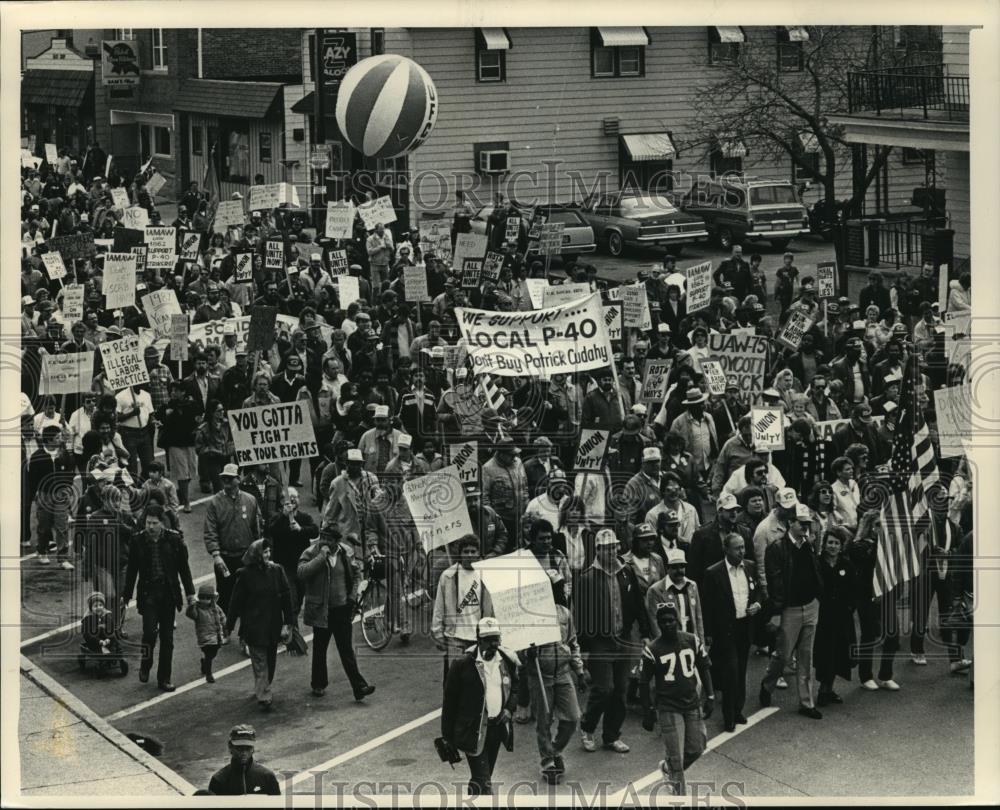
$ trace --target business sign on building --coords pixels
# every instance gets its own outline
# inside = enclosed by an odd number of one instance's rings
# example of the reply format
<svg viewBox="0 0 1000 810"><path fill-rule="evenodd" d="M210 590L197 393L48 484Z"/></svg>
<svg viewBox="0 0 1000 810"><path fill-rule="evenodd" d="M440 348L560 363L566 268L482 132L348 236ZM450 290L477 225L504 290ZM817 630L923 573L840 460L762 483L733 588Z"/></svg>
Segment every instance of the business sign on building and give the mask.
<svg viewBox="0 0 1000 810"><path fill-rule="evenodd" d="M317 91L320 101L320 111L323 116L332 118L335 110L337 95L342 81L347 72L358 60L356 34L351 32L328 29L317 29L316 40L316 63Z"/></svg>
<svg viewBox="0 0 1000 810"><path fill-rule="evenodd" d="M133 40L102 41L102 87L133 88L139 84L140 78L139 47L137 42Z"/></svg>

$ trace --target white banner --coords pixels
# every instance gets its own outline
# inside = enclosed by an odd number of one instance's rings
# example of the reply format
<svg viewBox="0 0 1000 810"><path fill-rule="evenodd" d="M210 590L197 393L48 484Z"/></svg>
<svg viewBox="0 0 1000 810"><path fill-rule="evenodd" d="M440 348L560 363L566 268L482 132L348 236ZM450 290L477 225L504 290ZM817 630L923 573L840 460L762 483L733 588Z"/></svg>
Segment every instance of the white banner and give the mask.
<svg viewBox="0 0 1000 810"><path fill-rule="evenodd" d="M964 440L972 441L971 410L972 405L970 385L963 385L933 390L940 453L941 457L954 457L963 455L965 451Z"/></svg>
<svg viewBox="0 0 1000 810"><path fill-rule="evenodd" d="M561 633L549 576L532 552L526 548L512 553L476 562L473 567L481 572L484 589L489 593L495 617L500 626L503 647L516 651L561 641Z"/></svg>
<svg viewBox="0 0 1000 810"><path fill-rule="evenodd" d="M122 309L135 305L136 281L136 257L131 253L109 253L105 255L103 274L103 291L106 298L105 308L109 310Z"/></svg>
<svg viewBox="0 0 1000 810"><path fill-rule="evenodd" d="M542 308L549 308L578 301L591 295L590 285L584 281L576 283L566 283L559 285L547 286L543 288Z"/></svg>
<svg viewBox="0 0 1000 810"><path fill-rule="evenodd" d="M46 395L81 394L90 390L93 378L94 350L75 353L69 353L54 355L43 353L39 394Z"/></svg>
<svg viewBox="0 0 1000 810"><path fill-rule="evenodd" d="M348 275L340 275L335 278L338 288L338 295L340 307L345 310L353 302L360 300L360 293L359 278Z"/></svg>
<svg viewBox="0 0 1000 810"><path fill-rule="evenodd" d="M138 336L129 335L118 339L101 343L99 347L103 362L105 375L110 388L117 391L133 386L148 383L149 378Z"/></svg>
<svg viewBox="0 0 1000 810"><path fill-rule="evenodd" d="M418 534L425 551L430 551L445 545L473 532L458 467L448 466L443 469L403 482L403 493Z"/></svg>
<svg viewBox="0 0 1000 810"><path fill-rule="evenodd" d="M455 310L459 327L467 345L475 374L488 373L499 376L538 376L546 378L554 374L582 371L611 366L612 352L606 329L600 295L595 293L588 298L568 305L521 313L501 313L461 308Z"/></svg>
<svg viewBox="0 0 1000 810"><path fill-rule="evenodd" d="M464 267L465 260L470 259L478 260L483 259L488 246L488 241L485 234L465 233L457 235L453 257L452 266L456 271L461 271Z"/></svg>
<svg viewBox="0 0 1000 810"><path fill-rule="evenodd" d="M234 226L241 226L245 224L245 214L242 200L226 200L219 203L216 213L213 226L213 231L225 234L228 228Z"/></svg>
<svg viewBox="0 0 1000 810"><path fill-rule="evenodd" d="M544 305L545 290L550 286L546 278L529 278L524 280L527 287L532 308L537 309L541 309Z"/></svg>
<svg viewBox="0 0 1000 810"><path fill-rule="evenodd" d="M227 411L238 465L251 465L311 457L320 455L307 403L299 400L292 402L261 406Z"/></svg>
<svg viewBox="0 0 1000 810"><path fill-rule="evenodd" d="M398 220L390 197L382 196L371 202L358 206L357 210L361 217L367 231L371 231L379 224L388 225Z"/></svg>

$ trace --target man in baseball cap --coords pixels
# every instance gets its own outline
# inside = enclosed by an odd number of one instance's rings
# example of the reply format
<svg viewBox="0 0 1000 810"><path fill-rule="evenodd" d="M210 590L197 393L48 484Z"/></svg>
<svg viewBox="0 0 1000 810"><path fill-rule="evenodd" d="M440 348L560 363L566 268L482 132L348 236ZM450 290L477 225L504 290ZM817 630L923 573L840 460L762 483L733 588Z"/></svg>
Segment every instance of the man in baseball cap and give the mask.
<svg viewBox="0 0 1000 810"><path fill-rule="evenodd" d="M209 785L209 793L213 795L280 795L280 789L277 777L272 771L254 761L253 756L256 743L255 729L246 723L232 727L229 736L228 747L231 759L229 763L212 776Z"/></svg>

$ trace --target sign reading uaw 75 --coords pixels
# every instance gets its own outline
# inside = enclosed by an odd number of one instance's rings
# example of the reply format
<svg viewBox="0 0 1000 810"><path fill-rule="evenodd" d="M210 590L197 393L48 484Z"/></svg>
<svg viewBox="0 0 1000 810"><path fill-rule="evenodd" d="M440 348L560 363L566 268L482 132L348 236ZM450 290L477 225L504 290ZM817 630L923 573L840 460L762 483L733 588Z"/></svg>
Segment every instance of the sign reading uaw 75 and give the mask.
<svg viewBox="0 0 1000 810"><path fill-rule="evenodd" d="M346 73L357 61L356 33L319 28L317 32L316 75L319 79L318 86L322 114L332 116L336 106L337 92Z"/></svg>

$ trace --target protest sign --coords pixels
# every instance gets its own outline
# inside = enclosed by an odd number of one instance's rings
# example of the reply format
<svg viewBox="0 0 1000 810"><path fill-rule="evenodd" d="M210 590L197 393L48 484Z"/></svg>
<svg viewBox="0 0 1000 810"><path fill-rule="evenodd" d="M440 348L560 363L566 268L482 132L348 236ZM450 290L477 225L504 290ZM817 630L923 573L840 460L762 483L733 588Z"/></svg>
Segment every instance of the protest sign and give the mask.
<svg viewBox="0 0 1000 810"><path fill-rule="evenodd" d="M253 281L253 254L248 252L235 253L234 266L234 281L238 283L249 283Z"/></svg>
<svg viewBox="0 0 1000 810"><path fill-rule="evenodd" d="M841 419L818 421L813 424L815 437L819 441L831 441L837 429L850 423L850 419L846 418ZM878 416L873 416L872 421L876 424L881 424L886 417L880 415Z"/></svg>
<svg viewBox="0 0 1000 810"><path fill-rule="evenodd" d="M94 350L75 353L69 353L54 355L46 353L42 354L42 361L39 394L46 395L81 394L90 390L94 374Z"/></svg>
<svg viewBox="0 0 1000 810"><path fill-rule="evenodd" d="M149 216L147 210L140 206L136 205L124 209L123 214L123 227L133 230L144 230L149 221Z"/></svg>
<svg viewBox="0 0 1000 810"><path fill-rule="evenodd" d="M166 183L166 178L158 172L154 172L153 174L146 183L146 188L151 198L154 198L164 186Z"/></svg>
<svg viewBox="0 0 1000 810"><path fill-rule="evenodd" d="M176 262L176 229L172 227L161 227L147 226L144 230L144 240L147 248L146 259L146 266L150 268L163 269L173 268Z"/></svg>
<svg viewBox="0 0 1000 810"><path fill-rule="evenodd" d="M457 469L459 477L462 483L478 483L479 479L480 467L478 460L478 442L473 440L465 442L447 445L447 464Z"/></svg>
<svg viewBox="0 0 1000 810"><path fill-rule="evenodd" d="M127 190L119 187L111 189L112 202L114 207L123 211L128 208L131 204Z"/></svg>
<svg viewBox="0 0 1000 810"><path fill-rule="evenodd" d="M473 289L479 287L482 264L482 259L465 259L462 270L462 287Z"/></svg>
<svg viewBox="0 0 1000 810"><path fill-rule="evenodd" d="M247 209L250 211L261 211L270 210L279 207L283 201L281 183L276 184L256 185L250 187L248 193Z"/></svg>
<svg viewBox="0 0 1000 810"><path fill-rule="evenodd" d="M505 242L512 244L516 244L518 240L520 229L520 218L516 216L507 217L505 231Z"/></svg>
<svg viewBox="0 0 1000 810"><path fill-rule="evenodd" d="M486 235L471 233L457 234L452 265L455 270L462 270L466 259L482 259L487 249L488 244Z"/></svg>
<svg viewBox="0 0 1000 810"><path fill-rule="evenodd" d="M939 311L944 314L947 310L949 287L949 269L947 264L942 264L938 270L938 295Z"/></svg>
<svg viewBox="0 0 1000 810"><path fill-rule="evenodd" d="M68 323L72 323L83 319L84 295L84 289L82 284L74 284L65 286L63 293L62 308L64 317Z"/></svg>
<svg viewBox="0 0 1000 810"><path fill-rule="evenodd" d="M687 291L686 307L688 312L700 310L708 306L711 298L712 280L712 262L708 261L687 268L685 272L687 281L686 287Z"/></svg>
<svg viewBox="0 0 1000 810"><path fill-rule="evenodd" d="M524 280L528 290L531 305L535 309L541 309L544 305L544 300L545 290L549 285L548 280L543 278L529 278Z"/></svg>
<svg viewBox="0 0 1000 810"><path fill-rule="evenodd" d="M171 358L176 361L188 360L188 339L189 325L188 314L180 314L174 314L170 316L170 350Z"/></svg>
<svg viewBox="0 0 1000 810"><path fill-rule="evenodd" d="M266 351L275 343L276 334L275 327L278 314L277 307L259 305L252 308L248 332L246 336L246 348L247 352Z"/></svg>
<svg viewBox="0 0 1000 810"><path fill-rule="evenodd" d="M548 308L581 300L591 295L590 285L585 282L546 286L543 290L542 308Z"/></svg>
<svg viewBox="0 0 1000 810"><path fill-rule="evenodd" d="M98 253L105 253L113 250L114 239L109 239L95 238L93 241ZM118 230L124 230L123 228Z"/></svg>
<svg viewBox="0 0 1000 810"><path fill-rule="evenodd" d="M145 295L141 299L143 307L151 326L158 336L169 337L171 325L171 315L181 314L181 309L174 289L163 288Z"/></svg>
<svg viewBox="0 0 1000 810"><path fill-rule="evenodd" d="M96 245L92 234L74 234L50 237L46 242L49 252L59 252L66 264L75 259L86 258L93 258L97 253Z"/></svg>
<svg viewBox="0 0 1000 810"><path fill-rule="evenodd" d="M135 257L136 264L135 268L137 277L141 276L145 271L147 264L147 249L145 245L130 247L128 251Z"/></svg>
<svg viewBox="0 0 1000 810"><path fill-rule="evenodd" d="M343 202L328 202L325 226L325 234L328 238L339 239L350 239L353 235L353 229L356 213L353 202L347 201Z"/></svg>
<svg viewBox="0 0 1000 810"><path fill-rule="evenodd" d="M718 361L708 360L702 360L701 363L702 372L707 380L710 395L725 395L726 385L726 375Z"/></svg>
<svg viewBox="0 0 1000 810"><path fill-rule="evenodd" d="M245 224L245 215L242 200L226 200L220 202L217 208L213 225L213 231L225 234L229 227L242 226Z"/></svg>
<svg viewBox="0 0 1000 810"><path fill-rule="evenodd" d="M336 281L338 286L338 297L341 308L345 309L352 303L360 299L360 290L358 278L350 275L341 275L336 277Z"/></svg>
<svg viewBox="0 0 1000 810"><path fill-rule="evenodd" d="M504 257L502 253L494 251L488 251L485 256L482 268L482 279L485 281L498 282L501 270L504 263Z"/></svg>
<svg viewBox="0 0 1000 810"><path fill-rule="evenodd" d="M776 340L783 345L793 350L798 350L803 336L809 329L812 325L812 320L803 310L792 310L785 325Z"/></svg>
<svg viewBox="0 0 1000 810"><path fill-rule="evenodd" d="M58 160L58 152L55 144L47 143L44 146L45 157L46 161L50 166L54 167Z"/></svg>
<svg viewBox="0 0 1000 810"><path fill-rule="evenodd" d="M971 389L969 385L961 385L933 390L934 404L937 421L937 432L941 457L954 457L963 455L965 451L963 440L972 440L971 410L972 406Z"/></svg>
<svg viewBox="0 0 1000 810"><path fill-rule="evenodd" d="M467 344L474 373L488 373L500 376L540 376L589 370L609 366L612 361L611 347L603 323L604 314L599 294L594 293L589 298L561 306L526 312L501 313L462 308L455 310L460 331Z"/></svg>
<svg viewBox="0 0 1000 810"><path fill-rule="evenodd" d="M292 402L229 410L228 417L235 449L235 457L240 466L300 459L319 455L319 448L316 440L308 404L300 399Z"/></svg>
<svg viewBox="0 0 1000 810"><path fill-rule="evenodd" d="M607 328L609 340L622 340L622 305L619 303L603 304L605 327Z"/></svg>
<svg viewBox="0 0 1000 810"><path fill-rule="evenodd" d="M529 223L528 236L529 240L539 240L541 229L547 221L547 216L538 211L537 208L532 208L531 212L527 212L527 219Z"/></svg>
<svg viewBox="0 0 1000 810"><path fill-rule="evenodd" d="M213 345L219 346L223 345L224 330L228 325L236 329L237 342L245 341L250 322L250 315L236 318L214 320L198 324L193 324L190 328L190 341L204 348Z"/></svg>
<svg viewBox="0 0 1000 810"><path fill-rule="evenodd" d="M21 149L21 168L29 168L37 171L42 163L43 159L32 154L32 150L26 149Z"/></svg>
<svg viewBox="0 0 1000 810"><path fill-rule="evenodd" d="M597 523L603 523L605 518L607 492L606 479L603 472L580 472L575 475L574 486L574 493L584 501L587 518Z"/></svg>
<svg viewBox="0 0 1000 810"><path fill-rule="evenodd" d="M831 262L819 262L816 267L817 293L818 298L832 298L836 297L836 264Z"/></svg>
<svg viewBox="0 0 1000 810"><path fill-rule="evenodd" d="M42 255L43 263L47 274L50 280L58 280L66 277L66 268L61 255L59 252L52 251Z"/></svg>
<svg viewBox="0 0 1000 810"><path fill-rule="evenodd" d="M669 373L673 364L673 360L662 360L658 361L648 361L646 365L645 376L639 400L644 403L662 402L666 396Z"/></svg>
<svg viewBox="0 0 1000 810"><path fill-rule="evenodd" d="M111 252L128 252L134 247L141 247L145 253L145 234L143 229L131 229L122 227L120 228L115 228L112 243Z"/></svg>
<svg viewBox="0 0 1000 810"><path fill-rule="evenodd" d="M574 470L600 470L604 462L610 432L606 430L591 429L583 428L581 432L574 466Z"/></svg>
<svg viewBox="0 0 1000 810"><path fill-rule="evenodd" d="M459 471L456 466L449 466L403 482L403 493L415 527L425 551L429 552L473 532Z"/></svg>
<svg viewBox="0 0 1000 810"><path fill-rule="evenodd" d="M646 285L640 282L635 284L623 285L621 289L623 308L623 325L627 328L637 328L643 331L652 329L651 315L648 304Z"/></svg>
<svg viewBox="0 0 1000 810"><path fill-rule="evenodd" d="M751 404L758 402L763 389L764 375L767 367L768 349L768 339L764 336L745 334L718 334L710 333L708 337L709 356L703 359L718 361L727 377L733 376L746 401Z"/></svg>
<svg viewBox="0 0 1000 810"><path fill-rule="evenodd" d="M265 250L265 268L281 270L284 269L285 262L284 247L283 241L279 240L267 240Z"/></svg>
<svg viewBox="0 0 1000 810"><path fill-rule="evenodd" d="M539 238L539 253L546 256L557 255L561 254L564 237L565 223L560 222L558 223L546 223L540 227Z"/></svg>
<svg viewBox="0 0 1000 810"><path fill-rule="evenodd" d="M336 276L347 275L349 270L348 259L346 250L329 250L327 256L331 275Z"/></svg>
<svg viewBox="0 0 1000 810"><path fill-rule="evenodd" d="M105 308L109 310L128 308L135 305L136 281L136 260L134 255L130 253L109 253L105 255L103 277L103 291L106 298Z"/></svg>
<svg viewBox="0 0 1000 810"><path fill-rule="evenodd" d="M483 589L489 593L495 617L501 627L503 647L516 651L561 641L561 633L549 576L530 549L522 549L512 553L479 561L472 565L482 574Z"/></svg>
<svg viewBox="0 0 1000 810"><path fill-rule="evenodd" d="M182 260L194 262L198 260L201 235L196 232L181 230L179 236L179 255Z"/></svg>
<svg viewBox="0 0 1000 810"><path fill-rule="evenodd" d="M129 335L115 340L102 342L99 346L103 362L104 370L108 386L115 391L150 382L138 336Z"/></svg>
<svg viewBox="0 0 1000 810"><path fill-rule="evenodd" d="M412 303L432 301L428 288L426 268L420 266L404 267L403 271L404 289L406 300Z"/></svg>
<svg viewBox="0 0 1000 810"><path fill-rule="evenodd" d="M377 224L388 225L397 220L396 213L390 197L383 196L369 202L358 206L357 210L361 217L365 228L369 231L374 230Z"/></svg>
<svg viewBox="0 0 1000 810"><path fill-rule="evenodd" d="M752 411L751 419L753 448L759 452L766 452L784 449L783 409L779 408L755 408Z"/></svg>

